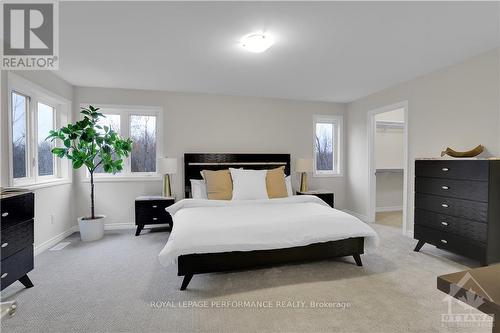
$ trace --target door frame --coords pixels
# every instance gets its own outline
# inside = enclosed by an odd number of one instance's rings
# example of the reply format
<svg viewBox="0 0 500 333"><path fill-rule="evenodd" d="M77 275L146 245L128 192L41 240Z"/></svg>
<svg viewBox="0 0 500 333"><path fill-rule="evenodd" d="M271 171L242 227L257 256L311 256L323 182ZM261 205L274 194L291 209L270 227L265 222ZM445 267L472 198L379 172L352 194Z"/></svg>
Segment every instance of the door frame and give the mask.
<svg viewBox="0 0 500 333"><path fill-rule="evenodd" d="M368 112L368 174L369 192L368 201L368 221L374 223L376 214L376 178L375 174L376 170L375 161L375 142L376 126L375 115L399 109L404 109L403 148L404 146L403 157L403 214L402 233L406 236L408 229L407 213L408 207L408 178L410 169L408 155L408 101L402 101L397 103L381 107Z"/></svg>

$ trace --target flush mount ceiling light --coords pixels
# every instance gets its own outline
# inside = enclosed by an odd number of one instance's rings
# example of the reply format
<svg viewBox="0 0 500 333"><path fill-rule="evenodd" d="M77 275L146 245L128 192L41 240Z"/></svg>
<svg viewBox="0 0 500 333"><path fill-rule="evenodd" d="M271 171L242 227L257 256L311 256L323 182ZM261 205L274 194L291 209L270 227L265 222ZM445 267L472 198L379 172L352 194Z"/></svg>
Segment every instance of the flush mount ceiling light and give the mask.
<svg viewBox="0 0 500 333"><path fill-rule="evenodd" d="M250 52L257 53L261 53L265 51L271 47L274 43L274 39L269 34L261 33L253 33L245 36L241 38L240 44L244 49Z"/></svg>

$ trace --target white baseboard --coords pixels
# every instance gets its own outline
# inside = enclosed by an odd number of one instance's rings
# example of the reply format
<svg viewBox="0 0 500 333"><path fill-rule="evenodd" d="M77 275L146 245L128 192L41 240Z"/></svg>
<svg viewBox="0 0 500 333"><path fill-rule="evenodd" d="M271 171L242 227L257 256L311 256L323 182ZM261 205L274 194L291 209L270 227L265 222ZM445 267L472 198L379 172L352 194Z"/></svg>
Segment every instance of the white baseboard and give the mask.
<svg viewBox="0 0 500 333"><path fill-rule="evenodd" d="M136 228L135 224L131 223L109 223L104 225L105 230L119 230L130 229L134 229Z"/></svg>
<svg viewBox="0 0 500 333"><path fill-rule="evenodd" d="M403 210L403 206L390 206L386 207L378 207L376 208L376 212L386 212L401 211Z"/></svg>
<svg viewBox="0 0 500 333"><path fill-rule="evenodd" d="M122 230L135 229L138 227L134 224L136 223L108 223L110 224L105 224L105 230ZM169 224L155 224L154 227L165 227L169 226ZM145 227L146 229L151 226L147 225Z"/></svg>
<svg viewBox="0 0 500 333"><path fill-rule="evenodd" d="M42 243L34 247L34 255L36 256L52 247L63 240L70 235L75 232L78 232L78 226L74 226L69 229L61 233Z"/></svg>
<svg viewBox="0 0 500 333"><path fill-rule="evenodd" d="M356 217L364 222L369 222L369 220L367 216L363 215L353 211L346 209L341 210Z"/></svg>

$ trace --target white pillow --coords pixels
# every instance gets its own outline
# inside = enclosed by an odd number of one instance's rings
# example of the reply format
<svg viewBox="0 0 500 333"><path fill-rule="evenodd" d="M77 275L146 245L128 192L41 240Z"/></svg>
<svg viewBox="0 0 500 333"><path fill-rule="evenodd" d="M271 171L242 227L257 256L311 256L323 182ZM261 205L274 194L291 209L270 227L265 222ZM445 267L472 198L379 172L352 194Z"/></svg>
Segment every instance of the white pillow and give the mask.
<svg viewBox="0 0 500 333"><path fill-rule="evenodd" d="M291 175L285 177L285 181L287 193L289 197L294 195L293 194L293 193L291 181Z"/></svg>
<svg viewBox="0 0 500 333"><path fill-rule="evenodd" d="M192 179L190 180L191 184L191 190L192 198L195 199L208 199L206 184L205 180L198 180Z"/></svg>
<svg viewBox="0 0 500 333"><path fill-rule="evenodd" d="M266 183L267 170L250 170L229 168L231 175L233 183L233 191L232 200L247 200L264 199L268 199Z"/></svg>

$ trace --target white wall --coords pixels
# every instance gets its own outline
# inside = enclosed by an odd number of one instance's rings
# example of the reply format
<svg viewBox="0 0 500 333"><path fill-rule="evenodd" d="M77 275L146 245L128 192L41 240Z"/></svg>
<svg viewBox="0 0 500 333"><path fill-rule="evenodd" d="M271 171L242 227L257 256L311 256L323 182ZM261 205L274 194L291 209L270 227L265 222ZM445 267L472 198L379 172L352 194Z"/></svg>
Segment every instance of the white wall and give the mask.
<svg viewBox="0 0 500 333"><path fill-rule="evenodd" d="M404 185L403 181L404 177L402 172L382 172L376 174L376 211L392 211L401 210L403 205L403 189Z"/></svg>
<svg viewBox="0 0 500 333"><path fill-rule="evenodd" d="M381 169L386 169L403 168L404 138L404 132L403 128L381 127L377 127L375 134L375 164L377 169L376 178L376 211L399 210L403 204L403 173L394 170L388 171L381 171ZM378 114L374 117L376 122L381 121L404 122L404 108Z"/></svg>
<svg viewBox="0 0 500 333"><path fill-rule="evenodd" d="M298 157L312 158L313 144L312 127L313 115L345 114L346 106L341 104L244 97L134 90L91 88L76 88L75 103L153 106L163 107L164 119L164 138L165 154L179 159L179 172L173 178L173 190L178 198L183 198L183 154L189 152L229 152L252 153L291 153L292 160ZM135 196L160 193L161 189L160 181L150 182L96 183L96 208L99 213L107 214L111 223L134 223L133 206ZM335 192L337 207L344 207L345 182L343 177L331 178L318 178L310 177L310 187L329 189ZM89 184L76 179L76 191L78 206L78 215L88 214ZM298 181L295 174L295 189Z"/></svg>
<svg viewBox="0 0 500 333"><path fill-rule="evenodd" d="M73 189L72 184L66 184L37 189L34 190L35 196L35 226L34 224L35 246L36 249L45 243L71 229L76 223L74 210ZM2 70L1 77L1 144L0 161L1 186L9 186L9 176L8 117L8 102L7 79L7 72ZM18 71L17 74L62 97L69 100L73 100L73 88L72 86L48 71Z"/></svg>
<svg viewBox="0 0 500 333"><path fill-rule="evenodd" d="M347 148L348 153L346 186L347 190L346 207L359 214L366 216L368 212L368 198L367 121L367 111L406 100L408 101L409 159L410 163L408 185L408 212L409 230L413 225L414 158L419 157L437 157L443 148L450 146L459 150L471 148L480 143L484 145L491 155L500 155L499 120L499 57L498 50L493 50L469 59L464 62L420 77L361 99L348 105Z"/></svg>

